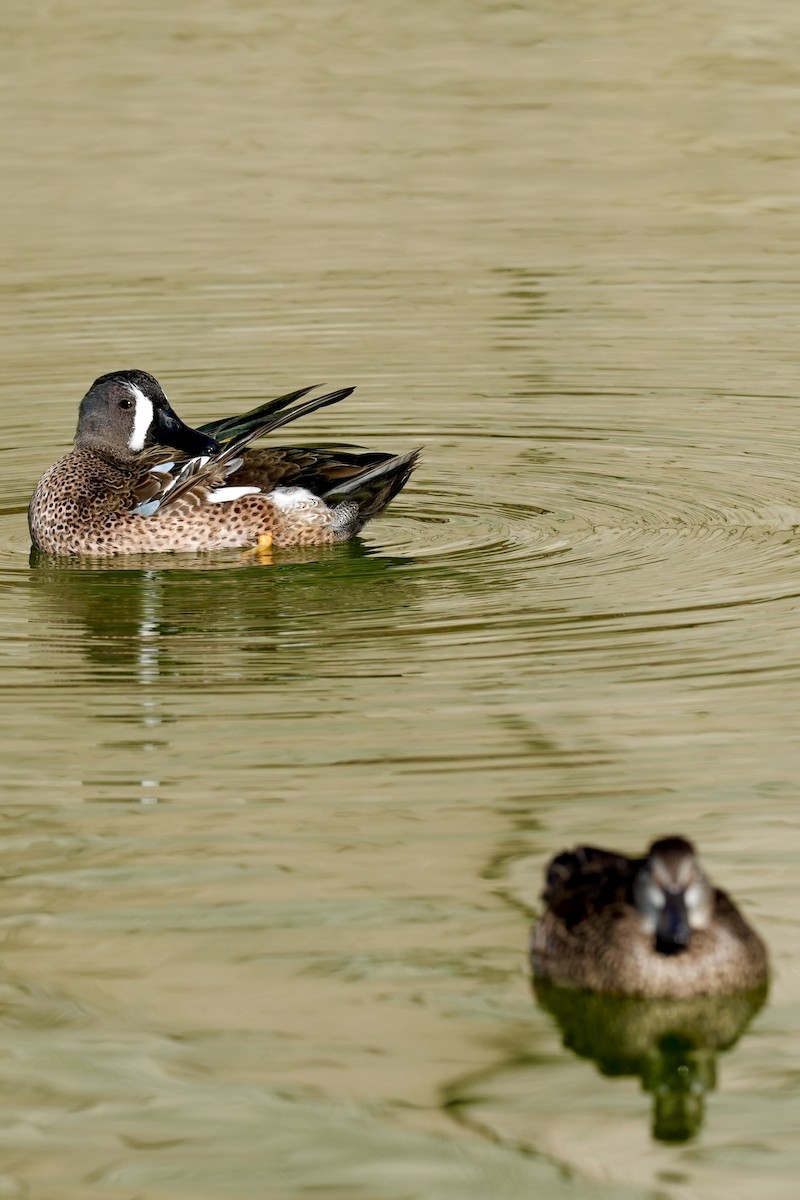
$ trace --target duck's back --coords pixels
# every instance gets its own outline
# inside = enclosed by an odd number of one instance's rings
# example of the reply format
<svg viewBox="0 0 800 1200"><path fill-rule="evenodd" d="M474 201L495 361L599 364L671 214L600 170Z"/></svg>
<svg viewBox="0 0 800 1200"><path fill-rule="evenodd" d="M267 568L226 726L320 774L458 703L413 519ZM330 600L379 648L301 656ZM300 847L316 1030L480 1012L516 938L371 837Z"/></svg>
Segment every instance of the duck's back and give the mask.
<svg viewBox="0 0 800 1200"><path fill-rule="evenodd" d="M588 917L629 901L634 877L642 861L592 846L581 846L572 851L567 851L553 858L547 866L545 890L542 899L569 931Z"/></svg>
<svg viewBox="0 0 800 1200"><path fill-rule="evenodd" d="M242 455L242 464L230 478L237 485L255 485L267 492L279 487L299 486L307 489L316 495L321 495L336 485L357 476L371 466L390 460L394 456L384 452L337 447L287 446L288 447L248 448Z"/></svg>

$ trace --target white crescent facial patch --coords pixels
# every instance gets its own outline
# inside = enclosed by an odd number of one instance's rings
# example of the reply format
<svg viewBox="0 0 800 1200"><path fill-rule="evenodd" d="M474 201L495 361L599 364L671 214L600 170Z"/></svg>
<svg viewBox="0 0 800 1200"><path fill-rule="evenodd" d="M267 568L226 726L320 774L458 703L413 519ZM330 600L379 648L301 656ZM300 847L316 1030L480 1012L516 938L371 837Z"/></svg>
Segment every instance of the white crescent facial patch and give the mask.
<svg viewBox="0 0 800 1200"><path fill-rule="evenodd" d="M141 451L144 447L146 437L153 420L154 410L152 401L135 385L128 383L126 386L134 398L135 406L133 428L128 446L131 451Z"/></svg>

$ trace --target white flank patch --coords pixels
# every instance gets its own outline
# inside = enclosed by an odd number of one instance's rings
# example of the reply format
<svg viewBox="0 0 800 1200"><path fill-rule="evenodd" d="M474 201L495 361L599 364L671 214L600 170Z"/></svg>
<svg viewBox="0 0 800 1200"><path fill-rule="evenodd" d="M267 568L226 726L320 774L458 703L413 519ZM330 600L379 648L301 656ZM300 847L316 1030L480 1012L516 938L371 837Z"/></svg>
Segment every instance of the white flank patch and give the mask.
<svg viewBox="0 0 800 1200"><path fill-rule="evenodd" d="M232 501L244 495L260 493L261 489L255 486L231 486L216 489L208 493L206 499L210 502L215 503Z"/></svg>
<svg viewBox="0 0 800 1200"><path fill-rule="evenodd" d="M284 510L299 509L319 506L321 502L315 495L308 490L301 487L278 488L271 492L268 497L275 505Z"/></svg>
<svg viewBox="0 0 800 1200"><path fill-rule="evenodd" d="M152 401L137 387L132 384L125 384L135 400L135 409L133 429L128 445L131 451L141 451L144 447L146 437L153 420L154 412Z"/></svg>

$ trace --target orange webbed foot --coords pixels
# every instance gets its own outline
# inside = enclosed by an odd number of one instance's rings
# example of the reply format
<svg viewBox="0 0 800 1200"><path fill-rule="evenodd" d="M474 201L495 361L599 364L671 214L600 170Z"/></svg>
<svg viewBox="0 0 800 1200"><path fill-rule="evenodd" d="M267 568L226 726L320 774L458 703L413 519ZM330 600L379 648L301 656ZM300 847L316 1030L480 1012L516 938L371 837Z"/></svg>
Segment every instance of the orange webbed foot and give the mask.
<svg viewBox="0 0 800 1200"><path fill-rule="evenodd" d="M243 558L247 561L253 561L261 565L270 565L274 562L272 553L273 541L272 534L268 532L259 534L257 542L255 546L244 552Z"/></svg>

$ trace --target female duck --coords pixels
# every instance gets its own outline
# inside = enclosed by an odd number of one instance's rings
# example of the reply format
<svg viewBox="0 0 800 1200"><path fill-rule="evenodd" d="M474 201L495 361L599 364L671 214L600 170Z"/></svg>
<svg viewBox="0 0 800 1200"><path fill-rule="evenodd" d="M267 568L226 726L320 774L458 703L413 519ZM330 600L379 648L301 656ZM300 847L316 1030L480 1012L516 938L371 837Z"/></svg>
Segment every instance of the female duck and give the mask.
<svg viewBox="0 0 800 1200"><path fill-rule="evenodd" d="M638 859L587 846L558 855L548 864L543 898L547 907L532 933L531 957L534 973L559 985L634 996L687 998L743 991L762 986L768 978L766 947L724 891L714 888L700 866L691 843L679 836L654 841L645 857Z"/></svg>
<svg viewBox="0 0 800 1200"><path fill-rule="evenodd" d="M54 555L109 555L158 551L192 551L271 544L289 546L333 543L353 536L402 489L415 465L418 451L396 456L381 452L306 447L248 448L255 438L351 394L352 387L296 404L310 389L302 389L261 405L246 414L210 422L196 431L178 419L156 379L142 370L123 370L97 378L81 403L74 449L43 474L28 508L31 536L38 549Z"/></svg>

